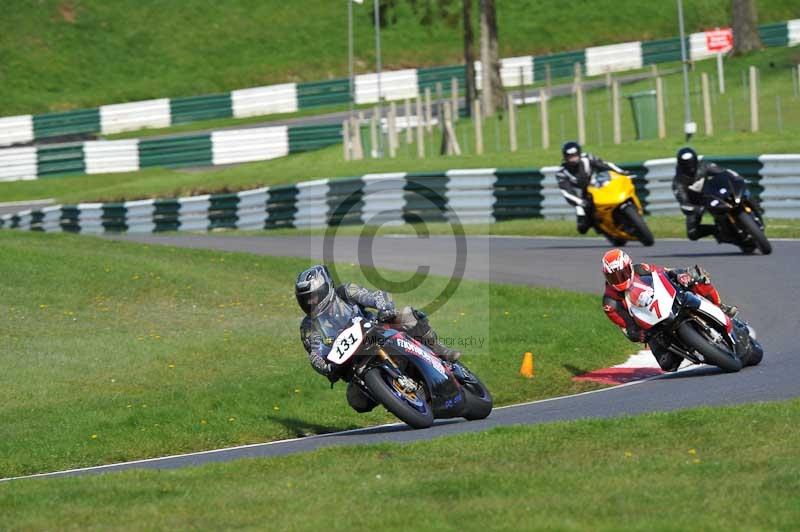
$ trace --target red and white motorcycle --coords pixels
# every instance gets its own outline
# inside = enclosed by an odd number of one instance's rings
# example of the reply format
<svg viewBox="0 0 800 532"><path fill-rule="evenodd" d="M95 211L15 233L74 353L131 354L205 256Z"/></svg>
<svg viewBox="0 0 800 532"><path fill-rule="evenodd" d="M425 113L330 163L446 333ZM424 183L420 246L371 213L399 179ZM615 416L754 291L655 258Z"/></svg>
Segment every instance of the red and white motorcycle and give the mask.
<svg viewBox="0 0 800 532"><path fill-rule="evenodd" d="M731 318L710 301L676 284L663 272L654 272L648 275L634 276L633 284L626 292L626 301L629 312L637 324L645 330L648 343L657 343L668 350L696 364L708 364L716 366L727 372L737 372L744 366L759 364L763 356L763 349L755 337L755 332L743 321Z"/></svg>

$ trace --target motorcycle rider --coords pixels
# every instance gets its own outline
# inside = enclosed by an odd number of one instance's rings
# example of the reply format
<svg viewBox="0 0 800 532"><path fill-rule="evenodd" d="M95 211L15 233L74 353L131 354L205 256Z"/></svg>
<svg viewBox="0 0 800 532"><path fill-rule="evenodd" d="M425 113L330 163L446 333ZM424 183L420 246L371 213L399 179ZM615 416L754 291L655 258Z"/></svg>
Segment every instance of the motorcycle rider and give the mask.
<svg viewBox="0 0 800 532"><path fill-rule="evenodd" d="M593 206L591 197L587 192L587 187L596 184L596 173L611 170L624 175L631 174L610 162L605 162L590 153L582 153L580 144L575 141L567 141L562 146L562 158L561 166L556 175L559 187L564 197L569 204L575 207L577 228L579 234L584 234L593 226Z"/></svg>
<svg viewBox="0 0 800 532"><path fill-rule="evenodd" d="M673 192L686 218L686 225L687 235L690 240L696 240L708 236L714 236L719 240L716 225L712 224L701 224L702 217L704 212L702 189L706 178L720 174L727 170L713 163L699 160L699 156L690 146L679 149L676 155L677 162L672 187Z"/></svg>
<svg viewBox="0 0 800 532"><path fill-rule="evenodd" d="M698 265L689 268L669 269L658 265L643 263L633 264L629 256L621 249L611 249L605 253L602 259L602 267L605 278L605 289L603 299L603 309L609 319L623 331L627 338L633 342L646 342L645 330L638 326L628 311L625 294L634 281L634 276L646 275L656 272L663 272L675 283L710 301L722 309L729 317L734 318L739 308L722 303L718 292L710 280L709 274ZM649 346L662 370L669 372L676 371L684 358L668 351L666 346L660 345L656 339L650 339ZM744 332L744 336L748 336L748 332Z"/></svg>
<svg viewBox="0 0 800 532"><path fill-rule="evenodd" d="M407 306L397 311L390 294L381 290L372 291L353 283L346 283L336 287L326 265L315 265L300 273L295 283L295 294L299 305L305 314L300 326L301 339L313 368L333 383L339 379L337 366L326 361L326 356L334 339L326 336L321 322L337 316L348 315L354 311L363 316L374 317L367 309L376 309L378 322L390 323L432 349L437 356L451 362L460 359L461 353L446 346L439 342L437 333L431 328L425 313ZM361 413L372 410L377 404L352 383L348 383L346 395L348 402L353 409Z"/></svg>

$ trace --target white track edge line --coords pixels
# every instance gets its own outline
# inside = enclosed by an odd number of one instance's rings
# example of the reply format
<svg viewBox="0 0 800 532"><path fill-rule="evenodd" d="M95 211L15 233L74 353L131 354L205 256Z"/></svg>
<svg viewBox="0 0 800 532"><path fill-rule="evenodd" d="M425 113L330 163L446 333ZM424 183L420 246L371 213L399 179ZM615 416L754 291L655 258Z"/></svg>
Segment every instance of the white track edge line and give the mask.
<svg viewBox="0 0 800 532"><path fill-rule="evenodd" d="M394 426L404 425L400 422L386 424L302 437L279 440L215 449L128 461L102 465L26 475L14 477L0 478L0 483L23 479L42 478L64 475L70 473L108 470L112 470L131 465L163 461L170 459L205 455L250 448L268 446L302 440L322 438L356 433ZM501 410L566 399L618 389L642 383L662 377L662 375L657 375L652 377L608 387L574 394L497 407L492 410Z"/></svg>

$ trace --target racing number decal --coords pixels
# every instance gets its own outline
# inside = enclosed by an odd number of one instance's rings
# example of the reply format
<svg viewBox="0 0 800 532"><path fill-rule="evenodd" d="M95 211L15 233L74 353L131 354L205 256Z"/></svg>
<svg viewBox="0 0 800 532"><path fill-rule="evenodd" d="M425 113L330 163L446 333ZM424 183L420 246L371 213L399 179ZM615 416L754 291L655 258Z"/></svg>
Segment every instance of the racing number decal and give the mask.
<svg viewBox="0 0 800 532"><path fill-rule="evenodd" d="M658 302L659 303L657 299L655 299L652 304L649 308L650 311L655 312L657 318L661 319L661 315Z"/></svg>
<svg viewBox="0 0 800 532"><path fill-rule="evenodd" d="M340 358L346 355L350 347L358 341L352 332L346 337L340 338L337 348L337 354Z"/></svg>

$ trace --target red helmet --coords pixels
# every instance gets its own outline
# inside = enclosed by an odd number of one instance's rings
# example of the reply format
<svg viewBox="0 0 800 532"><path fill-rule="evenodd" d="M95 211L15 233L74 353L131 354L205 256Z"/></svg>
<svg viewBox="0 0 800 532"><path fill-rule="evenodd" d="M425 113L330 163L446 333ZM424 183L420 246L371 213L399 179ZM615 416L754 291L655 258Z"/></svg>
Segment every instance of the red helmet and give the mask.
<svg viewBox="0 0 800 532"><path fill-rule="evenodd" d="M633 271L632 261L628 255L623 251L619 249L611 249L605 253L602 260L603 272L607 283L620 292L628 289L632 283Z"/></svg>

